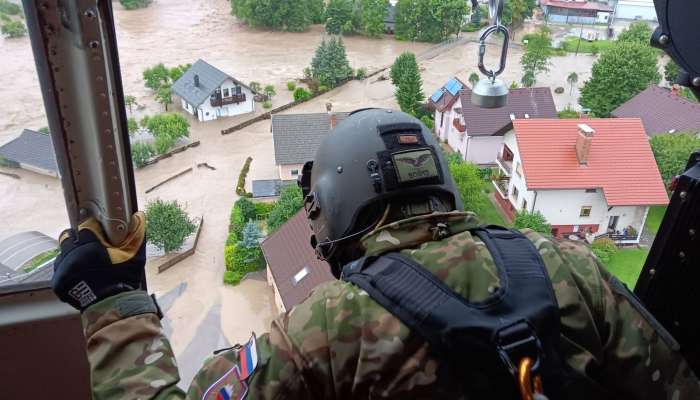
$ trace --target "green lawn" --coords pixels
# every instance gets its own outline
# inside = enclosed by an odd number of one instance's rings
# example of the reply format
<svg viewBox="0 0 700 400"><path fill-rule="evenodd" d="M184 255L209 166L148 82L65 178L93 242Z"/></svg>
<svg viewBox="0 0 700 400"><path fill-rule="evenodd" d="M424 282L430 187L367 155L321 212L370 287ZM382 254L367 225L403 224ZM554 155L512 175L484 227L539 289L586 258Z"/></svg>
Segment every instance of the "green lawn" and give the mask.
<svg viewBox="0 0 700 400"><path fill-rule="evenodd" d="M581 53L594 53L595 48L597 53L599 53L610 48L614 45L614 41L608 40L599 40L590 42L584 39L580 39L580 48L579 45L579 37L567 37L562 43L562 47L565 51L570 52L576 52L577 47L579 47L578 52Z"/></svg>
<svg viewBox="0 0 700 400"><path fill-rule="evenodd" d="M649 248L645 248L641 249L622 249L613 256L607 266L607 269L630 288L633 289L636 283L645 261L649 253Z"/></svg>
<svg viewBox="0 0 700 400"><path fill-rule="evenodd" d="M649 231L654 234L658 233L659 228L667 207L665 206L652 206L649 211L646 223L646 226Z"/></svg>
<svg viewBox="0 0 700 400"><path fill-rule="evenodd" d="M490 200L488 194L493 190L493 184L489 181L484 183L483 188L484 188L479 205L472 210L477 214L482 223L487 224L491 224L505 226L509 226L498 209L496 207Z"/></svg>

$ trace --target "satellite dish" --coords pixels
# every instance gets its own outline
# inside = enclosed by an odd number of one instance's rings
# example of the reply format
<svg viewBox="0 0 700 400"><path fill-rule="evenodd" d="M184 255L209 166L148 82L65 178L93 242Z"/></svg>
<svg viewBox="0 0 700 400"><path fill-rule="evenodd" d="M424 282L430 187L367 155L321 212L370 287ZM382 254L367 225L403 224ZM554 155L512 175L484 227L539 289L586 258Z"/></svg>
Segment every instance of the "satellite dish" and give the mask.
<svg viewBox="0 0 700 400"><path fill-rule="evenodd" d="M498 79L480 79L472 90L471 99L472 104L482 108L500 108L507 105L508 89L504 82Z"/></svg>

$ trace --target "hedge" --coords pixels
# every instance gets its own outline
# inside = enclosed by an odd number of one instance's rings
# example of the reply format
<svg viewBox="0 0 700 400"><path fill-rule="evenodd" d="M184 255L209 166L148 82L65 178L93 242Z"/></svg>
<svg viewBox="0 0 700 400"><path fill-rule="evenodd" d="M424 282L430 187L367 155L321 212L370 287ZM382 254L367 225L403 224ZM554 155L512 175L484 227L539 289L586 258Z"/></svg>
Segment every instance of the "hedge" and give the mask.
<svg viewBox="0 0 700 400"><path fill-rule="evenodd" d="M591 246L593 252L603 264L607 264L611 259L618 251L618 249L614 242L610 238L602 237L604 238L599 238L594 241Z"/></svg>
<svg viewBox="0 0 700 400"><path fill-rule="evenodd" d="M269 214L275 206L274 202L269 203L261 202L257 202L259 203L254 203L255 211L255 216L258 217L265 216Z"/></svg>
<svg viewBox="0 0 700 400"><path fill-rule="evenodd" d="M252 197L252 194L245 191L245 181L252 161L252 157L248 157L245 162L239 175L238 181L236 189L236 192L239 196Z"/></svg>

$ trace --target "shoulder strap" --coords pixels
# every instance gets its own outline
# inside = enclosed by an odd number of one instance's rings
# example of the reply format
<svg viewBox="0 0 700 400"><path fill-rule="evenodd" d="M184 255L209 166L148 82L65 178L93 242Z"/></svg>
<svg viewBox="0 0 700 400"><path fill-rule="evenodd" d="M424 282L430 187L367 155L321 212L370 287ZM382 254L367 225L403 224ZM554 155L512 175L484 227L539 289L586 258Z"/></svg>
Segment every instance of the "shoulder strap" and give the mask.
<svg viewBox="0 0 700 400"><path fill-rule="evenodd" d="M382 256L359 259L344 267L342 278L365 290L374 300L427 340L437 355L452 364L459 363L460 370L464 360L480 360L474 366L489 371L514 372L514 364L526 355L538 360L537 366L546 381L545 388L554 386L547 377L552 369L560 366L557 348L560 328L558 307L543 261L532 243L519 232L498 227L490 226L476 229L471 232L483 241L491 254L500 276L501 287L484 302L470 303L447 286L434 275L412 260L398 253L390 253Z"/></svg>

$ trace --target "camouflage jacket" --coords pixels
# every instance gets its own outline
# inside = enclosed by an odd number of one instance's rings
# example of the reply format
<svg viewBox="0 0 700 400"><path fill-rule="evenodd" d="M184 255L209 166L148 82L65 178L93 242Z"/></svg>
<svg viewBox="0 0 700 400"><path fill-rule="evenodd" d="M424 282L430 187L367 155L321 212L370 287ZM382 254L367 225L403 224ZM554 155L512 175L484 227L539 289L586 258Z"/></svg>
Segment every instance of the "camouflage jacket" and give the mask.
<svg viewBox="0 0 700 400"><path fill-rule="evenodd" d="M439 361L432 357L427 344L392 315L377 304L365 292L346 282L335 281L320 286L302 303L273 321L269 331L247 346L237 346L207 360L185 395L176 386L179 377L172 351L155 314L123 311L149 299L144 292L124 293L105 300L89 308L83 315L95 399L246 398L370 398L407 396L411 398L464 398L461 386L442 380L437 372ZM625 289L613 283L613 278L596 260L586 244L568 241L558 243L526 229L525 234L540 252L552 281L560 310L561 326L560 350L563 360L581 376L580 382L568 391L569 398L700 399L700 383L678 352L674 340L653 321ZM454 212L407 219L387 225L362 238L368 256L397 251L417 261L466 299L476 301L486 298L500 282L490 255L482 242L468 232L480 224L473 214ZM438 241L433 235L438 222L447 223L450 236ZM248 350L254 355L253 368Z"/></svg>

